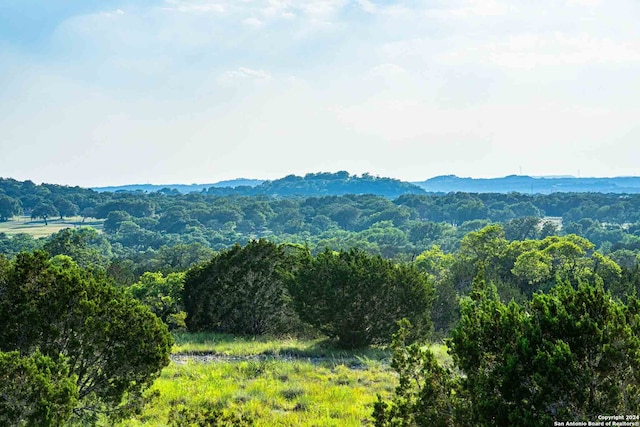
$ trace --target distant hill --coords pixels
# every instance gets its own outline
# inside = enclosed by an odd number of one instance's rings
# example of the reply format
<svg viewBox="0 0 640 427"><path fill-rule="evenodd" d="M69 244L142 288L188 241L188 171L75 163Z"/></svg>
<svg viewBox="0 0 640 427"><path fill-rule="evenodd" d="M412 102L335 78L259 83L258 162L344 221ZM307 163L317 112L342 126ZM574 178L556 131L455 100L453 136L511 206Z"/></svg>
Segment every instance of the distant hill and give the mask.
<svg viewBox="0 0 640 427"><path fill-rule="evenodd" d="M358 176L342 171L334 173L311 173L304 176L291 175L275 180L263 180L242 178L207 184L174 184L170 185L140 184L91 188L100 192L149 192L182 193L199 192L223 196L228 195L313 196L355 194L373 194L393 198L406 194L447 193L452 192L487 193L503 193L516 192L526 194L548 194L558 192L577 192L640 194L640 177L582 178L567 176L557 176L537 177L514 175L498 178L465 178L452 175L439 176L424 181L411 183L390 178L380 177L365 174Z"/></svg>
<svg viewBox="0 0 640 427"><path fill-rule="evenodd" d="M640 177L585 178L567 177L536 177L517 175L511 175L506 177L481 179L477 178L463 178L452 175L445 175L432 178L425 181L413 183L428 192L441 192L502 193L517 192L527 194L548 194L556 192L587 192L610 193L628 193L633 194L640 193Z"/></svg>
<svg viewBox="0 0 640 427"><path fill-rule="evenodd" d="M263 184L264 180L257 179L252 179L241 178L237 179L220 181L214 184L210 185L210 187L229 187L233 188L241 186L245 186L254 187Z"/></svg>
<svg viewBox="0 0 640 427"><path fill-rule="evenodd" d="M352 175L344 171L333 173L311 173L304 176L289 175L283 178L271 181L266 181L254 187L240 186L234 188L210 187L206 192L207 194L226 195L236 194L241 195L299 196L313 196L359 194L372 194L392 198L405 194L425 194L425 191L416 185L395 179L373 176L366 173L360 176Z"/></svg>
<svg viewBox="0 0 640 427"><path fill-rule="evenodd" d="M165 185L149 184L133 184L118 186L94 187L92 189L99 192L117 192L121 191L132 192L140 191L145 192L158 192L166 189L170 190L174 190L180 193L202 192L202 191L212 187L218 187L233 188L243 186L253 187L259 185L265 180L238 178L240 179L227 180L214 183L204 184L169 184Z"/></svg>
<svg viewBox="0 0 640 427"><path fill-rule="evenodd" d="M193 184L189 185L179 184L167 185L139 184L105 187L96 187L91 189L101 192L149 192L180 193L199 192L221 196L234 195L252 196L257 195L280 196L312 196L358 194L372 194L392 198L405 194L427 194L419 186L395 179L375 176L364 174L362 176L352 175L344 171L333 173L311 173L304 176L291 175L275 180L238 179L218 182L211 184Z"/></svg>

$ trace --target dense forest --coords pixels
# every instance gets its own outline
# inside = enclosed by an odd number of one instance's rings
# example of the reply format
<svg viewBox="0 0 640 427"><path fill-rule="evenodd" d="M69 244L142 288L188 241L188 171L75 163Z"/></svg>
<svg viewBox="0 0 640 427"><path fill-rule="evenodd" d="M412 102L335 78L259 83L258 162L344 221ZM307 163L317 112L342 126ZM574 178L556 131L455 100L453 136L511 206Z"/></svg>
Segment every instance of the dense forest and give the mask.
<svg viewBox="0 0 640 427"><path fill-rule="evenodd" d="M548 425L555 420L596 420L597 415L636 414L640 407L640 304L636 298L640 287L640 195L585 193L526 194L474 193L419 194L393 180L337 173L285 178L277 183L277 195L225 195L211 189L185 194L168 189L155 192L99 192L87 189L0 179L0 219L6 223L21 215L42 222L77 217L76 225L40 239L26 234L0 234L0 316L5 326L0 337L0 395L19 395L19 399L0 399L1 420L9 425L87 423L131 417L145 405L148 387L169 362L171 331L208 332L256 336L323 336L343 350L377 345L391 349L399 383L391 399L379 398L371 417L376 426ZM445 342L454 366L440 366L424 343ZM361 189L356 194L326 195L327 189L342 191L355 183ZM300 188L317 195L296 195ZM129 352L132 342L146 343Z"/></svg>
<svg viewBox="0 0 640 427"><path fill-rule="evenodd" d="M218 250L259 238L308 245L314 253L325 248L344 249L356 246L368 252L407 261L436 245L448 253L457 250L463 235L493 223L502 224L508 240L575 234L587 239L618 262L631 267L640 248L640 195L586 193L520 194L480 193L404 194L405 186L397 187L394 180L369 177L357 178L337 172L337 174L310 174L305 177L285 178L277 183L281 194L294 193L296 188L303 187L314 196L246 196L210 194L210 190L186 194L169 190L152 193L136 192L98 192L87 189L0 179L0 221L20 214L45 221L55 218L82 216L77 226L90 217L104 220L101 234L79 228L48 239L37 240L26 234L8 235L0 233L0 252L11 257L23 250L33 250L47 245L52 254L63 253L66 239L80 239L98 262L127 272L133 281L143 272L186 268L189 262L206 258L212 250ZM323 196L323 188L347 187L347 183L360 182L352 194ZM133 261L136 268L126 261Z"/></svg>

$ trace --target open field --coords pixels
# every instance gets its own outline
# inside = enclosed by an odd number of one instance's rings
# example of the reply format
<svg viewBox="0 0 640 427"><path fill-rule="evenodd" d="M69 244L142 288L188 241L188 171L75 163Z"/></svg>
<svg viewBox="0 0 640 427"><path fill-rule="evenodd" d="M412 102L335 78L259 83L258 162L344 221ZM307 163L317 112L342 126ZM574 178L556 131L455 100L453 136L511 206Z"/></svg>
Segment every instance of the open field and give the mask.
<svg viewBox="0 0 640 427"><path fill-rule="evenodd" d="M71 217L67 217L62 220L58 218L54 219L48 219L46 226L44 221L40 219L34 220L27 216L19 216L5 222L0 222L0 233L4 233L9 236L22 233L29 234L35 238L46 237L59 231L66 228L71 228L83 226L89 226L101 231L103 224L103 220L87 219L83 222L81 216Z"/></svg>
<svg viewBox="0 0 640 427"><path fill-rule="evenodd" d="M356 351L345 351L332 348L330 344L322 340L244 338L214 334L177 334L171 363L152 387L161 394L138 418L123 422L121 426L167 426L172 413L191 408L195 409L210 406L222 408L229 413L242 414L251 418L257 426L351 426L372 425L371 414L377 394L389 398L398 382L390 364L390 351L377 348ZM435 350L445 364L446 352L442 346L436 346Z"/></svg>

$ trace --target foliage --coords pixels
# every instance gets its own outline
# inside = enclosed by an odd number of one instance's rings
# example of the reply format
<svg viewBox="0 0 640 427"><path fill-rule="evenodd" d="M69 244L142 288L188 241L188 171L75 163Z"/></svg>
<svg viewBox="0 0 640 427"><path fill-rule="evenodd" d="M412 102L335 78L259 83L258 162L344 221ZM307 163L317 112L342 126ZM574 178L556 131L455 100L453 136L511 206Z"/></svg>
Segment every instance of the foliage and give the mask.
<svg viewBox="0 0 640 427"><path fill-rule="evenodd" d="M22 213L22 207L19 200L8 196L4 194L0 193L0 222L5 222L14 215L18 215Z"/></svg>
<svg viewBox="0 0 640 427"><path fill-rule="evenodd" d="M58 211L61 219L65 216L69 217L77 215L79 211L79 207L74 203L67 198L63 197L58 197L53 200L53 205Z"/></svg>
<svg viewBox="0 0 640 427"><path fill-rule="evenodd" d="M513 303L506 305L500 302L492 291L479 280L471 296L463 301L461 322L453 332L451 343L454 361L466 375L464 382L471 404L471 416L476 425L503 425L517 423L534 426L550 425L554 419L593 420L600 414L637 413L640 408L640 340L638 336L638 302L626 305L616 302L604 291L601 283L581 283L576 289L567 284L558 285L550 294L536 294L531 302L523 306Z"/></svg>
<svg viewBox="0 0 640 427"><path fill-rule="evenodd" d="M88 227L72 228L63 229L51 236L47 242L43 245L42 249L49 253L50 256L65 255L71 257L80 267L87 268L106 268L112 255L111 246L107 239L98 233L94 228Z"/></svg>
<svg viewBox="0 0 640 427"><path fill-rule="evenodd" d="M45 223L45 225L48 224L48 219L55 216L60 215L58 211L52 203L47 201L48 202L43 202L37 205L32 209L31 214L32 219L42 218Z"/></svg>
<svg viewBox="0 0 640 427"><path fill-rule="evenodd" d="M77 207L84 220L88 217L106 218L103 228L118 260L137 259L150 261L162 247L197 244L208 249L220 250L255 239L266 238L273 241L307 244L313 253L328 247L339 250L356 246L385 257L406 261L437 244L444 252L451 253L457 250L464 235L496 222L502 223L506 242L575 233L592 241L603 255L620 249L640 253L640 195L558 193L554 194L476 194L459 192L446 194L411 194L416 186L370 175L355 177L344 172L334 174L322 173L265 182L262 186L233 189L216 188L200 193L179 194L175 192L98 192L82 188L0 179L0 192L20 204L27 215L48 220L60 214L67 216ZM450 286L467 292L474 274ZM170 272L155 265L136 270L132 283L145 271ZM486 269L487 279L496 280L491 269Z"/></svg>
<svg viewBox="0 0 640 427"><path fill-rule="evenodd" d="M462 404L460 398L460 381L450 369L442 366L427 345L418 342L408 345L407 341L411 324L404 318L400 323L400 329L393 337L391 347L393 351L392 368L399 374L399 379L392 402L387 404L379 395L374 408L375 427L400 427L423 426L443 427L454 426L456 417L455 411L459 411Z"/></svg>
<svg viewBox="0 0 640 427"><path fill-rule="evenodd" d="M44 252L20 254L13 263L5 266L0 273L0 323L4 326L0 331L0 351L18 350L22 355L29 355L39 349L43 354L52 358L65 357L69 367L69 376L74 377L78 388L78 402L73 413L82 419L92 419L102 412L116 417L136 408L142 394L158 375L160 370L170 362L168 356L173 340L164 325L145 307L119 290L108 285L101 279L80 268L69 257L59 256L50 261Z"/></svg>
<svg viewBox="0 0 640 427"><path fill-rule="evenodd" d="M180 334L182 347L186 349L199 348L215 359L215 363L201 363L197 354L190 360L188 354L177 355L178 362L169 364L151 389L159 393L158 398L139 415L115 426L167 426L171 418L180 419L176 411L199 412L199 408L210 408L221 411L223 415L251 418L256 427L292 426L309 427L317 426L338 427L351 427L370 425L370 410L378 393L386 399L395 387L396 379L388 364L389 351L372 352L368 350L347 352L330 346L325 342L293 340L289 338L224 336L208 334Z"/></svg>
<svg viewBox="0 0 640 427"><path fill-rule="evenodd" d="M56 360L42 354L37 349L32 355L22 357L18 351L4 353L0 351L0 424L7 426L32 425L53 427L61 425L70 418L78 398L78 389L74 377L69 375L69 368L64 359L60 357Z"/></svg>
<svg viewBox="0 0 640 427"><path fill-rule="evenodd" d="M459 378L433 363L433 356L415 345L406 349L395 344L394 364L400 375L400 385L390 404L380 400L374 413L378 426L441 425L467 425L482 426L505 425L549 426L557 419L580 421L594 420L601 414L636 414L640 409L640 304L634 297L626 304L615 301L604 291L601 281L579 283L576 288L566 283L560 284L548 294L535 294L532 300L524 304L501 303L494 286L487 286L481 274L475 281L471 295L462 300L461 319L448 342L455 366L460 370Z"/></svg>
<svg viewBox="0 0 640 427"><path fill-rule="evenodd" d="M315 257L307 256L291 281L290 290L295 302L296 309L301 318L315 326L330 337L336 338L341 346L347 348L356 348L375 343L387 342L396 328L396 322L404 317L410 319L416 326L417 333L424 334L430 329L429 312L433 297L433 285L427 281L426 276L410 264L397 264L378 256L372 256L356 248L336 253L326 250Z"/></svg>
<svg viewBox="0 0 640 427"><path fill-rule="evenodd" d="M224 411L212 405L204 406L190 407L182 406L172 411L169 416L169 426L174 427L249 427L255 425L250 417L243 415L237 415L232 412Z"/></svg>
<svg viewBox="0 0 640 427"><path fill-rule="evenodd" d="M459 297L453 283L450 279L450 272L456 261L454 254L445 254L439 246L434 246L430 249L423 252L415 258L415 266L420 270L427 273L430 281L434 283L435 291L434 299L431 311L431 318L434 324L434 331L441 334L450 329L458 318L459 306Z"/></svg>
<svg viewBox="0 0 640 427"><path fill-rule="evenodd" d="M184 282L184 273L170 273L165 276L161 273L146 272L140 277L139 281L129 287L129 291L133 297L144 304L169 327L170 330L178 330L186 328L185 321L186 314L183 306L182 297Z"/></svg>
<svg viewBox="0 0 640 427"><path fill-rule="evenodd" d="M190 269L185 276L184 289L184 305L187 313L186 324L190 331L209 331L255 335L294 332L299 323L290 303L290 297L286 288L285 279L292 266L291 257L286 254L284 247L264 240L251 241L243 247L238 245L217 254L208 263Z"/></svg>

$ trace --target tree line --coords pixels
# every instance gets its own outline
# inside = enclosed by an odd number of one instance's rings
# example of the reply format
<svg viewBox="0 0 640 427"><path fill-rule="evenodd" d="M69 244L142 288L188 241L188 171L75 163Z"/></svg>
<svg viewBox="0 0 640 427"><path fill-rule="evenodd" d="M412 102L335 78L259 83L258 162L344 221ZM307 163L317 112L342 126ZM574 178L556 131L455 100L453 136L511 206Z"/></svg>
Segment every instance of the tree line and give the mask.
<svg viewBox="0 0 640 427"><path fill-rule="evenodd" d="M146 271L177 271L186 267L182 262L203 260L215 250L227 249L237 243L244 244L253 239L265 238L275 242L288 242L308 245L314 255L327 247L344 250L355 247L390 258L408 261L436 245L449 254L458 250L463 237L490 224L501 224L509 241L575 234L590 240L599 251L609 255L619 263L632 268L640 251L640 195L584 193L556 193L548 195L451 193L447 194L404 194L393 199L371 194L303 197L265 196L222 196L203 193L177 194L170 192L101 193L86 189L0 179L0 221L7 220L19 212L35 218L51 219L76 215L103 220L103 234L92 236L83 231L83 238L120 281L134 282ZM68 236L35 239L27 234L7 235L0 232L0 252L11 258L21 251L42 248L53 240L68 240ZM350 178L337 173L320 179L339 183ZM181 248L182 260L172 255L177 247ZM291 182L315 181L298 177ZM289 180L285 179L278 185L285 185Z"/></svg>

